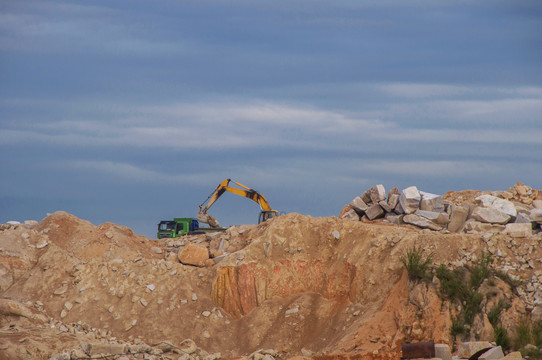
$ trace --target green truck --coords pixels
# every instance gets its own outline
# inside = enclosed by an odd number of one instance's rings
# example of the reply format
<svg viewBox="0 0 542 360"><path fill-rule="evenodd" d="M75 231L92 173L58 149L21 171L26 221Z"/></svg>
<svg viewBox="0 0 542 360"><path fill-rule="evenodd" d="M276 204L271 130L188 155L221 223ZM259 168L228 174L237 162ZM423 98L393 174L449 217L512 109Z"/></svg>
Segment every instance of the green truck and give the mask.
<svg viewBox="0 0 542 360"><path fill-rule="evenodd" d="M216 228L200 227L198 220L194 218L175 218L172 220L164 220L159 222L158 226L157 239L166 238L176 238L180 237L184 235L193 235L204 234L210 232L223 231L227 229L223 228Z"/></svg>

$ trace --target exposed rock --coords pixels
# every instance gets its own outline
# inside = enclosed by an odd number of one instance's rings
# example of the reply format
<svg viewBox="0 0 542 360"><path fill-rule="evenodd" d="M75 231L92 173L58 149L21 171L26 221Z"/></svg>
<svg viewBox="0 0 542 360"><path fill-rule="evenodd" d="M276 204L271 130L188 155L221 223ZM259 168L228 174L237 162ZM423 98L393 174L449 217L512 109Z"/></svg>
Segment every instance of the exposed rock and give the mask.
<svg viewBox="0 0 542 360"><path fill-rule="evenodd" d="M498 209L485 207L475 207L472 213L472 218L481 222L487 223L498 224L505 224L511 220L511 216Z"/></svg>
<svg viewBox="0 0 542 360"><path fill-rule="evenodd" d="M178 256L179 261L184 264L199 266L205 266L205 261L210 258L208 248L203 245L192 243L188 243L183 249L179 251Z"/></svg>
<svg viewBox="0 0 542 360"><path fill-rule="evenodd" d="M443 227L431 221L424 217L413 214L408 214L403 217L403 221L406 223L410 224L415 225L422 228L427 228L433 230L441 230L442 228Z"/></svg>
<svg viewBox="0 0 542 360"><path fill-rule="evenodd" d="M535 306L531 312L531 319L533 322L534 323L541 321L542 321L542 304Z"/></svg>
<svg viewBox="0 0 542 360"><path fill-rule="evenodd" d="M477 203L484 207L488 207L496 209L514 218L517 214L517 211L513 203L510 201L486 194L487 195L482 195L476 198Z"/></svg>
<svg viewBox="0 0 542 360"><path fill-rule="evenodd" d="M542 200L535 200L532 202L532 206L537 209L542 209Z"/></svg>
<svg viewBox="0 0 542 360"><path fill-rule="evenodd" d="M412 186L402 190L400 197L399 202L403 210L407 214L411 214L415 212L420 206L421 194L415 186Z"/></svg>
<svg viewBox="0 0 542 360"><path fill-rule="evenodd" d="M511 352L504 357L503 360L523 360L523 357L519 351L513 351L515 352Z"/></svg>

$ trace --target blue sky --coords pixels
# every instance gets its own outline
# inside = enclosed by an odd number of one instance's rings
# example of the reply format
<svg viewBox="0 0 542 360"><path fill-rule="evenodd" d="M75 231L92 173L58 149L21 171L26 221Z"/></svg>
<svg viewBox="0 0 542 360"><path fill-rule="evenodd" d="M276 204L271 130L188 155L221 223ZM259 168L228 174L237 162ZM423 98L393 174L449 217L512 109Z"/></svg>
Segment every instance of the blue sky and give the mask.
<svg viewBox="0 0 542 360"><path fill-rule="evenodd" d="M159 220L196 214L197 207L222 180L229 178L259 190L277 210L319 216L336 216L344 204L366 189L381 182L386 188L416 185L421 190L436 193L462 189L505 190L518 181L542 190L542 3L538 1L465 0L369 1L32 1L5 1L0 5L0 221L42 219L49 212L64 210L97 224L108 221L131 227L137 233L153 237ZM209 211L224 225L256 223L259 210L254 202L226 193Z"/></svg>

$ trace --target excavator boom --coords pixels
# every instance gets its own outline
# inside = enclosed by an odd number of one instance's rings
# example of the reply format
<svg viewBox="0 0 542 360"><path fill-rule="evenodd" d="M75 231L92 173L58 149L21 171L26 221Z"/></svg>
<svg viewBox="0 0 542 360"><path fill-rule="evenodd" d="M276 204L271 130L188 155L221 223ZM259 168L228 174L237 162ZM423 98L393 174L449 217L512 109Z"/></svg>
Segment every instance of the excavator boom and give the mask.
<svg viewBox="0 0 542 360"><path fill-rule="evenodd" d="M218 185L211 195L199 206L199 210L197 218L200 222L209 224L212 227L219 227L218 221L213 217L206 213L209 209L226 191L241 196L248 198L259 204L261 211L259 221L259 223L275 216L278 215L278 211L272 209L265 197L256 191L239 183L234 182L230 179L226 179ZM241 188L241 189L230 186L230 182L232 182Z"/></svg>

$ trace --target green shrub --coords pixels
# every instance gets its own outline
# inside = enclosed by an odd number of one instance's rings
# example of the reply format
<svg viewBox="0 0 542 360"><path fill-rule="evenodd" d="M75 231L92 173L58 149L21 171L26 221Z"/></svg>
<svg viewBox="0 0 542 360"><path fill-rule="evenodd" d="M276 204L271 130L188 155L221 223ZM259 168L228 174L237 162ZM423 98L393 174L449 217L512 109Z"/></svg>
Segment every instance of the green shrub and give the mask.
<svg viewBox="0 0 542 360"><path fill-rule="evenodd" d="M430 270L430 265L432 262L432 258L430 254L424 261L423 256L423 248L414 246L408 250L405 257L401 257L401 260L408 273L409 279L413 281L426 280L430 280L430 276L427 271Z"/></svg>
<svg viewBox="0 0 542 360"><path fill-rule="evenodd" d="M469 329L465 324L461 316L457 316L459 317L452 317L452 324L450 330L451 335L455 337L460 335L464 336L468 334L469 333Z"/></svg>
<svg viewBox="0 0 542 360"><path fill-rule="evenodd" d="M494 328L499 324L500 320L500 315L503 310L509 308L510 306L504 299L500 299L496 306L493 308L487 313L488 319L491 324Z"/></svg>
<svg viewBox="0 0 542 360"><path fill-rule="evenodd" d="M535 345L538 347L542 347L542 321L538 321L532 325L531 332L533 343Z"/></svg>
<svg viewBox="0 0 542 360"><path fill-rule="evenodd" d="M465 290L463 283L462 277L459 271L451 271L447 269L442 263L436 270L436 275L440 282L440 292L441 298L450 300L452 301L461 299L462 294Z"/></svg>
<svg viewBox="0 0 542 360"><path fill-rule="evenodd" d="M494 328L494 335L495 339L494 340L497 345L502 347L502 349L506 351L510 349L510 339L506 330L506 329L501 326L498 326Z"/></svg>
<svg viewBox="0 0 542 360"><path fill-rule="evenodd" d="M522 321L521 323L517 325L515 330L514 345L516 349L520 349L531 342L531 329L527 322L526 321Z"/></svg>
<svg viewBox="0 0 542 360"><path fill-rule="evenodd" d="M493 260L492 261L491 255L484 252L482 252L481 258L476 266L471 270L471 274L469 280L469 287L474 289L478 289L484 280L489 277L490 271L490 266Z"/></svg>
<svg viewBox="0 0 542 360"><path fill-rule="evenodd" d="M463 314L465 323L471 325L473 323L475 315L482 312L482 308L483 294L479 293L472 289L468 290L466 298L464 301L464 312Z"/></svg>

